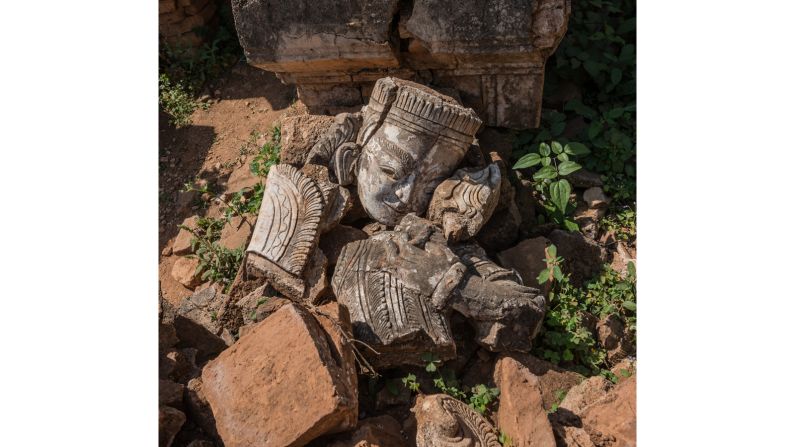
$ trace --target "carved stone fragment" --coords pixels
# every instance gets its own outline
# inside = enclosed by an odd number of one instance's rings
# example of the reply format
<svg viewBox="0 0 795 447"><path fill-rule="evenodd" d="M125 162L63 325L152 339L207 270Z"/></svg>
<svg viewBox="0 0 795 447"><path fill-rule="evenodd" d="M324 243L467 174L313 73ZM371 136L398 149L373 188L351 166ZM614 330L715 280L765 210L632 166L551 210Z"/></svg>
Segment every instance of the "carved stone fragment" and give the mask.
<svg viewBox="0 0 795 447"><path fill-rule="evenodd" d="M349 191L335 182L329 169L325 166L308 163L301 170L301 172L315 182L321 192L323 205L323 210L321 219L318 228L319 233L322 234L328 231L339 223L342 218L352 207L352 198Z"/></svg>
<svg viewBox="0 0 795 447"><path fill-rule="evenodd" d="M362 115L359 113L342 113L335 116L332 124L321 138L315 143L306 159L307 163L327 165L331 162L335 152L342 144L350 142L355 142L362 122Z"/></svg>
<svg viewBox="0 0 795 447"><path fill-rule="evenodd" d="M358 195L366 211L372 218L388 225L396 225L405 214L412 213L423 215L437 186L454 171L467 152L481 123L473 110L464 108L453 99L418 84L391 78L383 78L377 82L366 112L361 136L362 148L358 163L357 178Z"/></svg>
<svg viewBox="0 0 795 447"><path fill-rule="evenodd" d="M479 447L500 447L499 435L496 429L483 417L466 404L445 394L437 394L433 395L421 395L417 397L415 405L411 410L415 415L417 422L417 430L416 441L418 446L429 447L454 447L458 446Z"/></svg>
<svg viewBox="0 0 795 447"><path fill-rule="evenodd" d="M324 201L322 191L316 182L290 165L276 165L270 170L262 203L252 237L247 250L247 269L269 278L275 288L289 297L298 298L303 296L305 288L302 277L306 264L317 244L319 233L318 229L324 210Z"/></svg>
<svg viewBox="0 0 795 447"><path fill-rule="evenodd" d="M382 232L368 239L351 242L344 247L338 260L332 281L332 286L337 299L349 309L355 337L373 348L378 354L363 350L376 368L410 364L424 365L421 355L429 351L444 360L455 356L455 346L449 330L449 324L443 310L463 276L464 267L446 244L438 229L425 220L409 214L394 231Z"/></svg>
<svg viewBox="0 0 795 447"><path fill-rule="evenodd" d="M437 187L431 200L428 212L428 218L443 228L445 236L449 241L459 241L468 239L475 236L489 219L499 200L501 178L500 171L496 164L491 164L482 169L458 169L453 176L443 182Z"/></svg>
<svg viewBox="0 0 795 447"><path fill-rule="evenodd" d="M546 311L545 299L538 289L524 286L521 279L514 271L502 268L487 258L483 249L473 243L453 248L467 268L467 275L460 289L460 295L452 303L452 307L470 320L477 330L476 340L480 345L491 351L513 351L528 352L532 346L531 342L540 328Z"/></svg>

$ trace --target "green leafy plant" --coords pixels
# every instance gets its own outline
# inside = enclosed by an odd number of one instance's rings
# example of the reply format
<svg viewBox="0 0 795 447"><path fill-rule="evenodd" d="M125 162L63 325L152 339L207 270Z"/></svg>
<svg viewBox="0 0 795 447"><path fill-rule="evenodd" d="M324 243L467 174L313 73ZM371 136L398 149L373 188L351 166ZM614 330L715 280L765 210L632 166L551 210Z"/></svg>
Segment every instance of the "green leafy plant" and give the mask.
<svg viewBox="0 0 795 447"><path fill-rule="evenodd" d="M161 73L168 73L172 78L184 81L186 86L192 92L196 92L206 83L215 79L229 67L241 59L242 55L242 49L234 32L230 31L228 26L220 25L214 35L209 35L206 29L197 29L205 41L201 46L195 47L177 42L171 44L162 39L160 43L159 68Z"/></svg>
<svg viewBox="0 0 795 447"><path fill-rule="evenodd" d="M192 233L191 246L194 255L199 261L196 272L201 275L202 280L210 280L222 284L228 289L236 274L243 257L243 249L229 249L221 245L217 241L226 222L225 220L206 217L202 217L197 220L195 228L182 225L180 227Z"/></svg>
<svg viewBox="0 0 795 447"><path fill-rule="evenodd" d="M490 410L497 400L499 395L499 389L494 387L489 387L483 384L479 384L473 387L468 391L461 389L458 381L453 371L440 368L441 362L436 356L430 353L424 353L421 358L426 362L425 372L430 373L437 373L433 380L434 386L438 391L449 395L457 399L467 402L474 409L482 414ZM413 392L420 392L421 387L415 374L410 373L401 379L404 386Z"/></svg>
<svg viewBox="0 0 795 447"><path fill-rule="evenodd" d="M546 260L548 273L538 280L545 279L550 286L549 299L549 308L546 314L541 332L536 339L533 353L557 365L563 365L586 375L601 374L615 381L615 376L610 373L607 361L607 352L597 342L591 326L594 318L603 318L609 315L616 315L626 323L626 329L634 336L636 328L636 280L634 264L629 263L627 275L623 276L606 265L600 274L580 288L573 286L567 274L554 275L555 266L560 268L563 260L556 256L555 250L547 249Z"/></svg>
<svg viewBox="0 0 795 447"><path fill-rule="evenodd" d="M472 388L472 393L469 399L470 406L483 415L491 404L495 402L498 398L500 390L496 387L490 388L483 384L479 384Z"/></svg>
<svg viewBox="0 0 795 447"><path fill-rule="evenodd" d="M267 177L267 175L271 167L279 163L281 146L280 141L280 132L281 130L279 126L275 126L271 131L271 140L265 143L251 162L250 167L251 172L256 175L263 178Z"/></svg>
<svg viewBox="0 0 795 447"><path fill-rule="evenodd" d="M425 368L426 372L432 373L437 371L438 367L441 363L441 361L434 354L430 353L424 353L421 357L423 361L427 362Z"/></svg>
<svg viewBox="0 0 795 447"><path fill-rule="evenodd" d="M212 81L242 57L242 49L239 45L236 34L232 30L234 26L231 19L231 10L227 4L218 10L223 19L221 25L215 28L215 33L211 34L208 28L198 27L194 30L206 41L199 48L177 42L170 44L161 38L159 53L160 97L159 101L161 109L171 117L169 122L178 127L190 124L190 115L199 107L208 108L207 104L198 101L196 97L204 85Z"/></svg>
<svg viewBox="0 0 795 447"><path fill-rule="evenodd" d="M192 242L195 255L199 260L199 264L197 268L197 273L201 273L201 280L210 280L224 285L226 289L231 283L235 276L243 258L243 250L239 248L237 249L229 249L217 243L207 243L200 239L193 239Z"/></svg>
<svg viewBox="0 0 795 447"><path fill-rule="evenodd" d="M634 201L636 134L635 98L636 94L636 58L635 45L636 23L636 3L631 0L588 0L572 10L567 33L559 47L548 62L545 80L545 99L560 96L572 98L565 102L563 110L571 119L578 118L584 121L575 137L580 141L586 142L593 153L584 161L585 167L603 175L611 181L606 182L605 189L614 199Z"/></svg>
<svg viewBox="0 0 795 447"><path fill-rule="evenodd" d="M580 141L592 152L578 162L585 168L601 176L603 190L610 195L614 210L609 210L608 215L624 206L634 207L636 194L636 58L635 45L636 23L636 3L632 0L586 0L577 3L568 21L567 32L556 51L547 61L544 88L544 101L539 128L519 132L514 142L513 159L517 160L543 142L555 140L564 144L569 141ZM545 204L546 214L550 214L549 204Z"/></svg>
<svg viewBox="0 0 795 447"><path fill-rule="evenodd" d="M420 388L420 384L417 381L416 374L409 373L402 379L402 383L410 390L413 392L419 392Z"/></svg>
<svg viewBox="0 0 795 447"><path fill-rule="evenodd" d="M565 398L567 391L562 389L560 389L555 391L555 401L547 412L548 414L555 413L558 409L560 405Z"/></svg>
<svg viewBox="0 0 795 447"><path fill-rule="evenodd" d="M544 206L552 220L570 231L578 231L578 224L568 217L575 208L570 202L572 187L568 180L564 177L581 169L581 165L574 161L574 157L588 154L589 150L585 145L575 142L568 143L564 145L557 141L553 141L549 144L543 142L539 143L536 149L521 157L514 165L512 169L524 169L541 165L533 174L532 178L535 182L536 190L540 192L545 199Z"/></svg>
<svg viewBox="0 0 795 447"><path fill-rule="evenodd" d="M562 257L557 256L557 250L555 244L551 244L545 248L545 261L546 267L541 271L537 277L538 284L551 283L555 280L560 281L564 280L561 266L564 261Z"/></svg>
<svg viewBox="0 0 795 447"><path fill-rule="evenodd" d="M218 219L210 217L199 217L196 222L193 228L181 224L179 227L185 229L193 234L196 238L203 238L210 242L215 242L220 238L220 234L226 222L222 219Z"/></svg>
<svg viewBox="0 0 795 447"><path fill-rule="evenodd" d="M169 115L171 124L180 127L190 124L192 114L199 106L192 96L189 91L182 82L172 82L166 73L159 76L159 105L164 112Z"/></svg>
<svg viewBox="0 0 795 447"><path fill-rule="evenodd" d="M468 401L469 395L464 390L460 389L460 384L452 371L448 370L440 370L436 377L433 380L434 385L438 391L449 395L463 401Z"/></svg>
<svg viewBox="0 0 795 447"><path fill-rule="evenodd" d="M633 240L636 236L636 212L632 207L624 206L617 212L610 213L600 220L599 224L601 229L605 231L613 231L617 240L628 242Z"/></svg>

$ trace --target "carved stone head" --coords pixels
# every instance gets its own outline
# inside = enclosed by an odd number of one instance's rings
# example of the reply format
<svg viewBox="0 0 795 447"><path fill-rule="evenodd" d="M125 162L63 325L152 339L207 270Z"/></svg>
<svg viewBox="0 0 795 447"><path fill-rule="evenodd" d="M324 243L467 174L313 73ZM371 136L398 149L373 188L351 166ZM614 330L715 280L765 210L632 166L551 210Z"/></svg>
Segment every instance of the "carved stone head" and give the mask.
<svg viewBox="0 0 795 447"><path fill-rule="evenodd" d="M463 107L455 100L418 84L391 78L382 78L376 84L365 113L363 125L358 140L362 147L357 170L358 194L367 213L375 219L388 225L395 225L408 213L424 214L435 189L443 180L450 176L464 157L481 123L473 110Z"/></svg>

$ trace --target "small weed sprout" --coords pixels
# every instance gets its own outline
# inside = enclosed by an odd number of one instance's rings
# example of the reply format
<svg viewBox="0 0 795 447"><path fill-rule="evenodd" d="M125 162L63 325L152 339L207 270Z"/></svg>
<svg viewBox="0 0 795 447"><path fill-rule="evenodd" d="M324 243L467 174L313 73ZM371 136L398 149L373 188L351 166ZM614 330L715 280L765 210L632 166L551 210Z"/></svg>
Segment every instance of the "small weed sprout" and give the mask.
<svg viewBox="0 0 795 447"><path fill-rule="evenodd" d="M555 391L555 401L547 412L548 414L555 413L564 399L567 394L567 390L560 389Z"/></svg>

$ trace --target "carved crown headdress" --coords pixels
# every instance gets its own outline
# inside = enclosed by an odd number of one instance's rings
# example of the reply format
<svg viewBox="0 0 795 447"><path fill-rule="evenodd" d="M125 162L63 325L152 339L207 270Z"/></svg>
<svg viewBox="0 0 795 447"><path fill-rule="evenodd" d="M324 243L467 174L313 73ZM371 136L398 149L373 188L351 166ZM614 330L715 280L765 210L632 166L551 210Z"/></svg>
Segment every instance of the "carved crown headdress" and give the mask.
<svg viewBox="0 0 795 447"><path fill-rule="evenodd" d="M398 123L421 132L438 134L450 138L465 148L468 148L482 123L473 110L462 106L453 98L446 96L420 84L395 78L388 77L379 79L376 83L371 94L368 109L379 115L386 112L385 119L392 119Z"/></svg>

